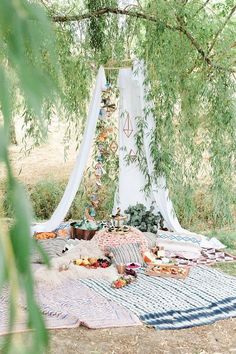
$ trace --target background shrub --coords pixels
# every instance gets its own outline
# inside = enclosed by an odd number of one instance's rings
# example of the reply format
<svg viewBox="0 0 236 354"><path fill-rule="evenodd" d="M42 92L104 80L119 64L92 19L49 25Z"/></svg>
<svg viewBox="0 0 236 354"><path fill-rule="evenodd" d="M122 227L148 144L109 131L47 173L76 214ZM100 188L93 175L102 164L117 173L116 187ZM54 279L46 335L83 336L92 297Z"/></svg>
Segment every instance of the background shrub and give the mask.
<svg viewBox="0 0 236 354"><path fill-rule="evenodd" d="M49 219L60 201L62 197L65 187L65 182L57 182L49 180L39 182L35 185L30 187L28 190L34 213L36 219L45 220Z"/></svg>
<svg viewBox="0 0 236 354"><path fill-rule="evenodd" d="M213 213L213 201L209 190L203 191L194 191L190 200L184 192L179 194L181 197L174 201L174 206L181 224L186 228L195 231L210 229L210 230L232 224L226 221L224 222L222 217L216 217ZM35 220L48 220L56 208L62 197L68 181L45 180L26 187L33 209ZM112 212L116 183L104 183L99 193L100 204L97 213L97 220L109 219ZM88 182L85 178L79 189L68 213L66 219L79 220L84 214L85 207L89 202L88 196L90 196ZM145 231L152 228L151 224L155 225L153 219L152 212L143 210L143 206L138 205L139 211L135 205L128 213L133 213L133 226L140 227ZM0 200L4 213L4 217L12 218L12 210L7 197L5 184L2 182L0 185ZM139 218L143 218L141 223Z"/></svg>
<svg viewBox="0 0 236 354"><path fill-rule="evenodd" d="M32 206L35 219L39 221L42 220L48 220L51 216L58 205L62 197L66 187L67 181L60 182L51 180L44 180L30 186L26 187ZM104 185L99 193L100 203L97 213L97 219L109 219L112 212L114 197L114 193L115 189L114 185L110 183L111 184ZM89 202L87 190L84 183L82 183L80 188L76 195L76 196L66 217L66 220L72 219L77 220L83 218L85 207ZM7 197L6 189L3 184L1 186L2 196L1 198L5 217L12 218L12 210Z"/></svg>

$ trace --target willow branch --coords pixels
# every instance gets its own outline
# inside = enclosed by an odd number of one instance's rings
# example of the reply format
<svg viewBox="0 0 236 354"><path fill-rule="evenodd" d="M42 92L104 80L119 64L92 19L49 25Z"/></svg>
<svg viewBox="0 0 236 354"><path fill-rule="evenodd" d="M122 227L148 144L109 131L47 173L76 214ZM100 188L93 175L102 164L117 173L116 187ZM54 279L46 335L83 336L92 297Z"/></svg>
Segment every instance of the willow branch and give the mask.
<svg viewBox="0 0 236 354"><path fill-rule="evenodd" d="M124 9L106 7L105 8L101 8L92 12L87 13L79 15L67 16L60 16L60 15L52 17L53 21L58 22L69 22L76 21L78 22L85 19L89 19L95 17L99 17L105 14L109 14L109 13L118 15L124 15L132 17L141 18L154 22L159 22L155 16L149 15L141 12L131 11Z"/></svg>
<svg viewBox="0 0 236 354"><path fill-rule="evenodd" d="M172 31L177 31L184 34L188 39L192 45L197 51L205 62L210 66L214 67L221 70L228 70L224 68L216 65L215 65L208 56L206 52L201 47L197 41L190 32L187 31L182 25L178 26L173 26L163 22L156 17L142 12L133 11L129 11L124 9L106 7L102 8L96 10L92 12L86 13L80 15L76 15L68 16L70 15L65 15L59 16L61 15L52 16L52 21L60 23L73 22L79 22L83 20L89 19L102 16L106 14L110 14L123 15L137 18L146 20L155 23L160 23L163 27Z"/></svg>
<svg viewBox="0 0 236 354"><path fill-rule="evenodd" d="M210 0L206 0L203 4L195 13L193 17L195 17L198 13L204 9L206 5L210 2Z"/></svg>
<svg viewBox="0 0 236 354"><path fill-rule="evenodd" d="M235 5L231 10L229 14L222 25L217 32L208 51L208 55L209 55L213 48L220 34L222 33L228 22L231 18L236 10L236 3Z"/></svg>

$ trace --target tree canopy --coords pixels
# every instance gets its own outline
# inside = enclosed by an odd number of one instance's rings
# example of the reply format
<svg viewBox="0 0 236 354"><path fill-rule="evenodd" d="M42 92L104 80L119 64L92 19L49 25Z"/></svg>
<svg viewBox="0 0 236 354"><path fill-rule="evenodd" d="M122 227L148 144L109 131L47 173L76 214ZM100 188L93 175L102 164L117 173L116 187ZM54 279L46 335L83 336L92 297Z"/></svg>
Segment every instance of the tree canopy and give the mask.
<svg viewBox="0 0 236 354"><path fill-rule="evenodd" d="M64 2L42 1L54 26L63 80L62 88L68 124L80 124L86 112L86 106L92 81L98 67L114 61L122 64L122 59L137 58L144 61L147 69L147 77L151 86L150 97L154 103L153 111L156 121L156 126L153 135L151 150L155 160L156 175L165 174L178 210L184 204L190 213L194 212L193 193L206 167L210 178L206 193L211 195L212 217L216 220L231 221L232 190L236 187L232 183L235 170L235 127L236 123L235 108L235 77L236 31L235 20L236 2L231 0L221 1L155 0L135 1L126 6L121 6L120 2L115 0L88 0ZM115 83L114 72L107 70L108 79Z"/></svg>

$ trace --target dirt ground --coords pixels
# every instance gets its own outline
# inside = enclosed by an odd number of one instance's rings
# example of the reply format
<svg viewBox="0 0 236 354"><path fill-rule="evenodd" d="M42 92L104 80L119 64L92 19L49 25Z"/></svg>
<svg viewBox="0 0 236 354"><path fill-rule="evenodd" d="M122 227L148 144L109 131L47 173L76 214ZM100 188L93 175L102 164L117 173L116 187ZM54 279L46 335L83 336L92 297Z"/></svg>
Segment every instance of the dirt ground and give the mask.
<svg viewBox="0 0 236 354"><path fill-rule="evenodd" d="M143 326L137 327L118 328L99 330L91 330L81 327L77 329L63 330L56 330L50 331L51 339L50 354L131 354L225 354L236 353L236 319L223 320L209 326L196 327L189 329L174 331L158 331Z"/></svg>
<svg viewBox="0 0 236 354"><path fill-rule="evenodd" d="M47 141L43 144L31 150L29 154L25 154L24 146L22 142L23 132L22 134L21 119L16 126L16 133L18 145L10 145L10 155L15 174L19 180L26 184L34 184L42 180L54 178L56 180L67 180L73 168L77 154L76 149L76 140L71 138L66 158L64 152L64 145L63 143L65 127L63 123L61 123L55 118L49 128L48 137ZM5 173L3 166L0 163L0 181L4 179ZM29 140L28 147L32 144Z"/></svg>

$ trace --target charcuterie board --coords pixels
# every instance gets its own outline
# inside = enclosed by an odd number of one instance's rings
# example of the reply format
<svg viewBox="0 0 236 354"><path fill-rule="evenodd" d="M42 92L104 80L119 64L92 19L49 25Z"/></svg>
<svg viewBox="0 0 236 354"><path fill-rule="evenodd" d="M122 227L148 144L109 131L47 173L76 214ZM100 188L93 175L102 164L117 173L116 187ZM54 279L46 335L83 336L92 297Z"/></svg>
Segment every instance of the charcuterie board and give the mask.
<svg viewBox="0 0 236 354"><path fill-rule="evenodd" d="M188 276L189 272L189 267L185 266L167 265L149 265L147 269L146 270L145 274L150 276L165 277L180 279L184 279Z"/></svg>

